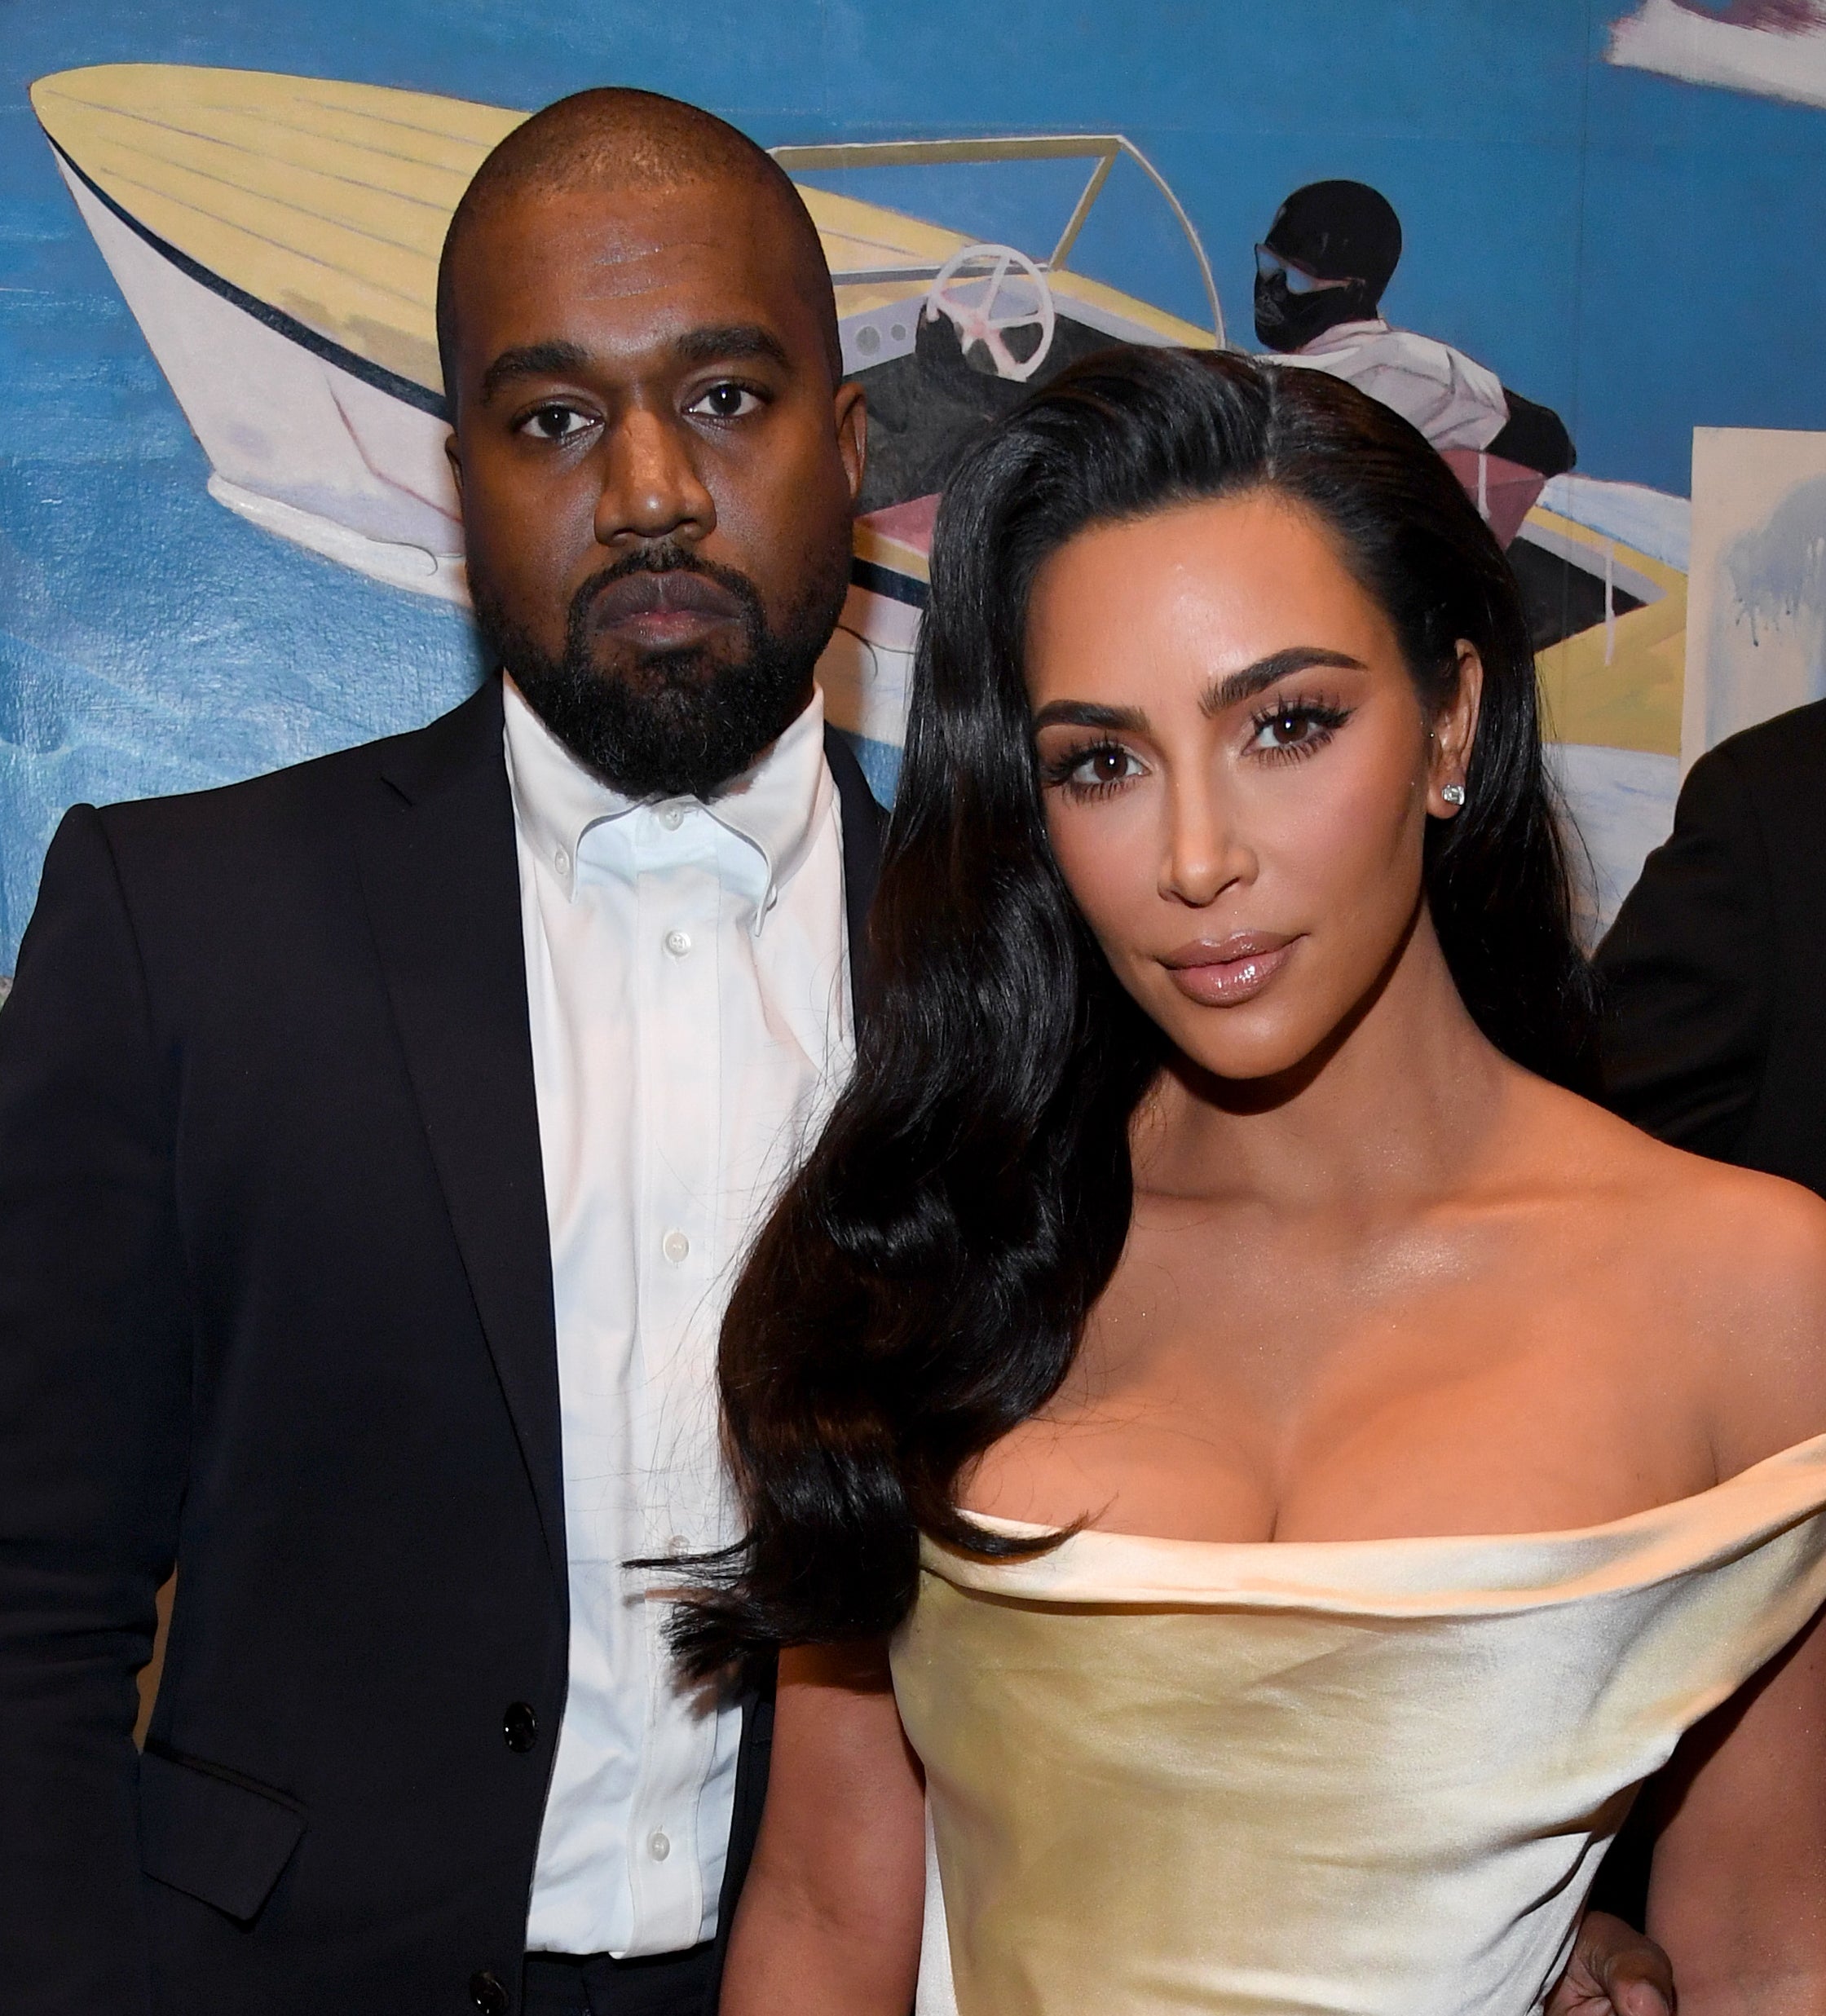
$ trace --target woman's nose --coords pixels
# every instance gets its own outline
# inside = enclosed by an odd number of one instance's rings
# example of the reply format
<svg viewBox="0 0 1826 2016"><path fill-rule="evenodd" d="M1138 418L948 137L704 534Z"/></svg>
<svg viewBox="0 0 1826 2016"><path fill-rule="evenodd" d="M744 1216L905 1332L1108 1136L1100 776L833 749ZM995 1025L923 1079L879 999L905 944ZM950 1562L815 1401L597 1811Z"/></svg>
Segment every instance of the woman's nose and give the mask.
<svg viewBox="0 0 1826 2016"><path fill-rule="evenodd" d="M1195 908L1206 907L1233 884L1252 880L1256 871L1255 856L1214 793L1202 790L1174 792L1171 805L1171 826L1160 876L1160 893L1164 897Z"/></svg>
<svg viewBox="0 0 1826 2016"><path fill-rule="evenodd" d="M713 532L717 521L714 500L695 470L686 440L665 416L633 407L623 414L611 438L603 483L594 518L597 543L609 547L671 538L697 543Z"/></svg>

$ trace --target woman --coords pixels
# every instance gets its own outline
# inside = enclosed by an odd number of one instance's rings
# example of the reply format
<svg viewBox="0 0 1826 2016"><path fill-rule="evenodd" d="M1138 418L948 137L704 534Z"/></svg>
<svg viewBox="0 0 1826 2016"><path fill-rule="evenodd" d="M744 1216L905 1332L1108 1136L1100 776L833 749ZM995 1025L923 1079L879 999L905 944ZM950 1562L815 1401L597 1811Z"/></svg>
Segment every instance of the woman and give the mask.
<svg viewBox="0 0 1826 2016"><path fill-rule="evenodd" d="M745 1646L784 1646L769 1811L734 1934L726 2011L903 2016L925 1924L921 2007L984 2016L1191 2011L1524 2011L1559 1974L1586 1886L1640 1783L1674 1758L1652 1881L1650 1929L1673 1956L1684 2012L1826 2010L1826 1650L1811 1620L1826 1590L1826 1211L1806 1193L1667 1150L1582 1101L1593 1012L1541 758L1529 644L1503 557L1445 468L1405 422L1334 380L1230 357L1142 351L1091 360L1037 396L959 470L942 511L909 746L875 928L880 996L851 1088L760 1240L723 1337L727 1427L751 1527L726 1586L686 1614L680 1641L705 1668Z"/></svg>

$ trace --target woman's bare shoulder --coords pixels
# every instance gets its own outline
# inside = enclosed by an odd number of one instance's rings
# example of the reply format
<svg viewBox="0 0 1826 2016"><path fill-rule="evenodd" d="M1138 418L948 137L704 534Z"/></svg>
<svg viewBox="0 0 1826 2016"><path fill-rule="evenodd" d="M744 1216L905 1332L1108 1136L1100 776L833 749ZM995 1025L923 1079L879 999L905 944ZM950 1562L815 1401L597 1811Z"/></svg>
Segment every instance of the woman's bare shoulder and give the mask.
<svg viewBox="0 0 1826 2016"><path fill-rule="evenodd" d="M1672 1148L1586 1101L1557 1093L1555 1118L1567 1169L1593 1211L1614 1221L1616 1259L1665 1304L1667 1348L1687 1358L1707 1400L1721 1476L1826 1431L1826 1202L1801 1184Z"/></svg>

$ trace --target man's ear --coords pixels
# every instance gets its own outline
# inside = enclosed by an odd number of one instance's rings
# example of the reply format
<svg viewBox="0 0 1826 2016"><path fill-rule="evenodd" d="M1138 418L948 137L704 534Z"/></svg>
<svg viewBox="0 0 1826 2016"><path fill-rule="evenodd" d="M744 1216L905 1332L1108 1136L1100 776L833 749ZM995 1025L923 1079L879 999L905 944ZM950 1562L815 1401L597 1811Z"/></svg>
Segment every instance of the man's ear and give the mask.
<svg viewBox="0 0 1826 2016"><path fill-rule="evenodd" d="M461 502L463 492L463 470L456 436L453 429L447 437L444 444L444 452L450 465L458 497Z"/></svg>
<svg viewBox="0 0 1826 2016"><path fill-rule="evenodd" d="M1467 778L1480 716L1484 672L1480 654L1473 644L1462 638L1457 642L1458 675L1456 690L1433 725L1427 810L1435 817L1450 818L1464 805Z"/></svg>
<svg viewBox="0 0 1826 2016"><path fill-rule="evenodd" d="M859 497L867 465L867 423L866 396L861 384L847 381L839 385L835 395L834 408L838 449L846 472L852 504Z"/></svg>

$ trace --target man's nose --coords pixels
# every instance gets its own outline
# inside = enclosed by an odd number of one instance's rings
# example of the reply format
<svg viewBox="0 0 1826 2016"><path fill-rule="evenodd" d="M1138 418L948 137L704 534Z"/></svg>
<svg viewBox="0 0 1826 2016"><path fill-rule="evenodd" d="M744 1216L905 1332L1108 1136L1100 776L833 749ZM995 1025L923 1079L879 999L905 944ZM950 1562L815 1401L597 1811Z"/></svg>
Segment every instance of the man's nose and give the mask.
<svg viewBox="0 0 1826 2016"><path fill-rule="evenodd" d="M595 536L599 545L613 549L668 537L697 543L715 530L716 504L694 465L688 442L664 415L634 406L624 412L611 435L602 487L595 514Z"/></svg>

